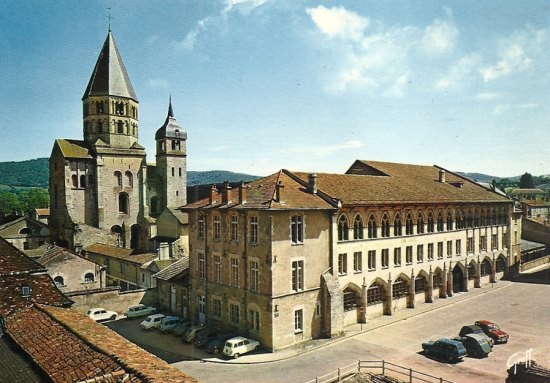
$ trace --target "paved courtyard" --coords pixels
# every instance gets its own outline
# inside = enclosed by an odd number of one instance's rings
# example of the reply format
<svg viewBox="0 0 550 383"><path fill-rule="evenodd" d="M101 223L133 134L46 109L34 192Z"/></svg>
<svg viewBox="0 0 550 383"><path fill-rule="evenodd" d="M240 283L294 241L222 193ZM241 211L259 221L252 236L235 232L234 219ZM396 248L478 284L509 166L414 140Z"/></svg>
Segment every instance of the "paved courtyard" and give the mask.
<svg viewBox="0 0 550 383"><path fill-rule="evenodd" d="M229 376L240 382L304 382L360 360L384 360L457 382L503 382L506 376L507 364L519 358L530 349L532 359L545 366L550 367L550 309L550 285L535 283L500 282L493 287L490 285L431 304L423 304L416 310L402 310L392 317L381 317L369 322L361 333L358 326L351 328L346 337L334 341L313 343L311 349L291 349L273 354L263 353L242 356L235 362L215 358L173 336L139 330L139 320L119 320L108 324L111 328L189 374L204 382L226 382ZM511 335L508 344L496 345L487 359L466 358L457 364L448 364L429 359L420 353L422 341L455 336L463 324L471 324L478 319L488 319L496 322Z"/></svg>

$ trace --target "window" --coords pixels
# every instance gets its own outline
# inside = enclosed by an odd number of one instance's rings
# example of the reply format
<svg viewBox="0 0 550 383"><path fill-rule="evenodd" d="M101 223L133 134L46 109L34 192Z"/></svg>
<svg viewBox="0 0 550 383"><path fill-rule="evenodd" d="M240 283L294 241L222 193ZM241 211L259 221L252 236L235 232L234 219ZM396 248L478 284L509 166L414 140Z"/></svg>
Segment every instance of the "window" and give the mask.
<svg viewBox="0 0 550 383"><path fill-rule="evenodd" d="M59 286L64 286L64 278L61 276L57 276L53 279L56 286L61 287Z"/></svg>
<svg viewBox="0 0 550 383"><path fill-rule="evenodd" d="M215 282L220 283L221 283L221 256L217 255L215 256L214 257L214 278Z"/></svg>
<svg viewBox="0 0 550 383"><path fill-rule="evenodd" d="M81 175L80 178L80 187L82 188L86 188L87 184L87 180L86 175Z"/></svg>
<svg viewBox="0 0 550 383"><path fill-rule="evenodd" d="M356 309L358 300L358 296L356 291L355 291L349 287L347 287L344 291L343 302L344 300L344 311L350 311Z"/></svg>
<svg viewBox="0 0 550 383"><path fill-rule="evenodd" d="M492 234L491 239L491 249L493 250L498 249L498 234Z"/></svg>
<svg viewBox="0 0 550 383"><path fill-rule="evenodd" d="M458 238L455 242L455 252L458 257L461 253L461 240L459 239Z"/></svg>
<svg viewBox="0 0 550 383"><path fill-rule="evenodd" d="M473 253L474 251L474 238L472 237L467 239L467 253Z"/></svg>
<svg viewBox="0 0 550 383"><path fill-rule="evenodd" d="M32 233L32 229L28 228L29 227L25 227L19 230L19 234L24 235L31 235Z"/></svg>
<svg viewBox="0 0 550 383"><path fill-rule="evenodd" d="M356 215L354 221L354 223L353 238L357 240L358 239L363 239L363 231L364 227L363 225L363 221L360 215Z"/></svg>
<svg viewBox="0 0 550 383"><path fill-rule="evenodd" d="M453 249L453 245L452 240L448 240L447 243L447 257L452 257L453 253L452 255Z"/></svg>
<svg viewBox="0 0 550 383"><path fill-rule="evenodd" d="M389 249L382 249L381 262L382 269L383 268L388 268L389 266Z"/></svg>
<svg viewBox="0 0 550 383"><path fill-rule="evenodd" d="M486 276L491 274L492 272L492 266L490 260L486 258L486 259L483 260L480 265L480 276Z"/></svg>
<svg viewBox="0 0 550 383"><path fill-rule="evenodd" d="M401 236L402 234L402 225L401 218L400 214L396 214L395 218L394 219L394 236Z"/></svg>
<svg viewBox="0 0 550 383"><path fill-rule="evenodd" d="M205 254L203 253L199 253L198 258L198 262L199 269L198 271L200 280L201 279L205 279L206 277L206 263Z"/></svg>
<svg viewBox="0 0 550 383"><path fill-rule="evenodd" d="M420 234L424 233L424 219L422 213L419 213L417 221L417 233Z"/></svg>
<svg viewBox="0 0 550 383"><path fill-rule="evenodd" d="M129 206L129 202L128 200L129 198L128 194L123 192L124 193L120 193L118 197L119 203L119 213L125 214L129 214L128 208Z"/></svg>
<svg viewBox="0 0 550 383"><path fill-rule="evenodd" d="M369 250L368 253L368 269L371 270L375 270L376 268L376 251L374 250Z"/></svg>
<svg viewBox="0 0 550 383"><path fill-rule="evenodd" d="M180 166L178 169L178 173L179 177L182 177L182 169Z"/></svg>
<svg viewBox="0 0 550 383"><path fill-rule="evenodd" d="M200 215L199 214L198 221L198 238L204 238L205 233L205 229L204 216Z"/></svg>
<svg viewBox="0 0 550 383"><path fill-rule="evenodd" d="M382 237L389 237L390 235L390 227L389 218L386 212L383 216L382 218L381 227L382 233Z"/></svg>
<svg viewBox="0 0 550 383"><path fill-rule="evenodd" d="M173 167L172 166L171 171L172 177L176 176L175 175L175 168Z"/></svg>
<svg viewBox="0 0 550 383"><path fill-rule="evenodd" d="M417 261L418 263L422 263L424 259L424 254L423 250L424 248L422 244L418 245L417 246Z"/></svg>
<svg viewBox="0 0 550 383"><path fill-rule="evenodd" d="M411 212L407 214L406 223L406 235L413 235L414 233L414 224Z"/></svg>
<svg viewBox="0 0 550 383"><path fill-rule="evenodd" d="M369 306L381 303L385 301L385 292L383 288L379 285L377 284L372 284L367 290L367 306Z"/></svg>
<svg viewBox="0 0 550 383"><path fill-rule="evenodd" d="M230 304L230 321L234 324L239 324L240 320L240 309L239 305L231 303Z"/></svg>
<svg viewBox="0 0 550 383"><path fill-rule="evenodd" d="M218 241L220 240L221 232L221 222L219 214L218 215L214 216L213 226L214 224L213 230L214 228L214 235L213 233L214 240Z"/></svg>
<svg viewBox="0 0 550 383"><path fill-rule="evenodd" d="M231 217L231 241L235 242L238 241L238 216L234 215L232 216Z"/></svg>
<svg viewBox="0 0 550 383"><path fill-rule="evenodd" d="M482 251L486 251L487 249L487 240L486 236L480 236L479 241L479 250Z"/></svg>
<svg viewBox="0 0 550 383"><path fill-rule="evenodd" d="M303 243L303 216L301 215L294 215L291 219L291 241L294 245L295 244Z"/></svg>
<svg viewBox="0 0 550 383"><path fill-rule="evenodd" d="M254 216L250 218L250 242L253 244L258 244L259 230L259 226L258 217Z"/></svg>
<svg viewBox="0 0 550 383"><path fill-rule="evenodd" d="M377 238L377 228L376 221L374 215L371 214L369 218L367 232L368 230L368 238Z"/></svg>
<svg viewBox="0 0 550 383"><path fill-rule="evenodd" d="M432 212L429 212L428 217L427 232L429 233L433 233L434 231L434 217Z"/></svg>
<svg viewBox="0 0 550 383"><path fill-rule="evenodd" d="M401 266L401 248L394 248L394 266Z"/></svg>
<svg viewBox="0 0 550 383"><path fill-rule="evenodd" d="M131 189L133 186L133 174L129 171L125 172L125 173L127 184Z"/></svg>
<svg viewBox="0 0 550 383"><path fill-rule="evenodd" d="M115 170L114 175L116 179L117 185L120 187L122 187L122 176L121 172Z"/></svg>
<svg viewBox="0 0 550 383"><path fill-rule="evenodd" d="M123 134L124 132L124 125L123 121L119 120L118 119L117 126L117 133L119 134Z"/></svg>
<svg viewBox="0 0 550 383"><path fill-rule="evenodd" d="M303 259L298 261L293 261L292 264L292 290L296 291L300 291L304 289L304 263Z"/></svg>
<svg viewBox="0 0 550 383"><path fill-rule="evenodd" d="M253 291L259 291L259 262L257 261L250 261L250 289Z"/></svg>
<svg viewBox="0 0 550 383"><path fill-rule="evenodd" d="M103 114L104 110L104 106L102 101L98 101L100 102L96 102L96 113L99 114Z"/></svg>
<svg viewBox="0 0 550 383"><path fill-rule="evenodd" d="M354 272L361 272L362 270L362 252L354 252L353 264Z"/></svg>
<svg viewBox="0 0 550 383"><path fill-rule="evenodd" d="M399 278L393 283L392 288L392 298L394 299L398 299L404 297L408 295L408 285L403 279Z"/></svg>
<svg viewBox="0 0 550 383"><path fill-rule="evenodd" d="M464 229L465 227L465 223L464 219L463 214L460 210L456 210L455 214L456 220L456 229L459 230Z"/></svg>
<svg viewBox="0 0 550 383"><path fill-rule="evenodd" d="M434 245L433 243L429 243L427 246L428 250L428 254L427 256L429 261L432 261L434 258Z"/></svg>
<svg viewBox="0 0 550 383"><path fill-rule="evenodd" d="M345 253L338 255L338 271L339 275L343 275L347 274L347 254Z"/></svg>
<svg viewBox="0 0 550 383"><path fill-rule="evenodd" d="M234 286L238 287L239 286L238 282L239 274L239 262L238 258L231 258L231 285Z"/></svg>
<svg viewBox="0 0 550 383"><path fill-rule="evenodd" d="M408 265L412 264L413 260L413 247L411 246L407 246L406 249L406 264Z"/></svg>
<svg viewBox="0 0 550 383"><path fill-rule="evenodd" d="M259 333L260 331L260 312L253 309L249 309L249 329L254 332Z"/></svg>
<svg viewBox="0 0 550 383"><path fill-rule="evenodd" d="M303 310L301 309L294 311L294 331L297 332L302 332L303 330Z"/></svg>
<svg viewBox="0 0 550 383"><path fill-rule="evenodd" d="M438 250L437 255L438 259L442 259L443 257L443 242L438 242L437 245Z"/></svg>
<svg viewBox="0 0 550 383"><path fill-rule="evenodd" d="M441 211L439 211L437 221L437 231L439 232L444 231L444 225L443 216Z"/></svg>
<svg viewBox="0 0 550 383"><path fill-rule="evenodd" d="M447 229L448 231L453 230L453 222L452 215L451 211L448 211L447 214L447 219L446 217L447 223Z"/></svg>
<svg viewBox="0 0 550 383"><path fill-rule="evenodd" d="M120 115L124 115L124 103L120 102L116 102L115 105L115 114Z"/></svg>
<svg viewBox="0 0 550 383"><path fill-rule="evenodd" d="M342 214L339 219L338 224L338 239L339 241L348 240L349 238L349 227L348 222L346 216Z"/></svg>
<svg viewBox="0 0 550 383"><path fill-rule="evenodd" d="M219 319L221 319L222 313L222 302L220 299L214 298L212 299L213 309L213 314L214 318Z"/></svg>
<svg viewBox="0 0 550 383"><path fill-rule="evenodd" d="M26 297L30 296L31 292L31 288L28 286L23 286L22 289L22 296L24 297Z"/></svg>
<svg viewBox="0 0 550 383"><path fill-rule="evenodd" d="M95 278L94 274L92 273L86 273L84 277L84 282L94 282Z"/></svg>

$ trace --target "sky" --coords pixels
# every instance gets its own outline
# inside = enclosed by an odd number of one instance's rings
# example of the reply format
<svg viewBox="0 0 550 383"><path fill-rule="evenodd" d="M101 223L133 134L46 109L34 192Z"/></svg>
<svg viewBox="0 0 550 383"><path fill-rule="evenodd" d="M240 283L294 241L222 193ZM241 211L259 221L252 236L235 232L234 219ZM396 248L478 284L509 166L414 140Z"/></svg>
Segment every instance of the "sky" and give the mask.
<svg viewBox="0 0 550 383"><path fill-rule="evenodd" d="M471 1L301 0L163 0L94 1L4 0L0 4L0 161L19 161L49 156L56 138L83 139L81 99L109 29L109 12L112 32L140 103L139 142L147 148L148 162L155 162L154 134L166 118L170 94L177 122L187 131L188 170L226 170L264 176L282 169L342 173L357 159L431 165L436 164L452 171L476 172L508 178L528 172L534 175L550 174L550 2L546 0Z"/></svg>

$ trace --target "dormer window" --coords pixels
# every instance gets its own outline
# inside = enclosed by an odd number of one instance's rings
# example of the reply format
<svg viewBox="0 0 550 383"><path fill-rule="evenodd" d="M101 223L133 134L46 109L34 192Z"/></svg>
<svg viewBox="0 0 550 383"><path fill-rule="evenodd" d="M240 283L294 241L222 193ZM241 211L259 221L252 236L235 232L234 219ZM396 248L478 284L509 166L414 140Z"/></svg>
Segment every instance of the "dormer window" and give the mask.
<svg viewBox="0 0 550 383"><path fill-rule="evenodd" d="M22 289L22 296L24 297L26 297L30 296L31 292L31 288L28 286L23 286Z"/></svg>

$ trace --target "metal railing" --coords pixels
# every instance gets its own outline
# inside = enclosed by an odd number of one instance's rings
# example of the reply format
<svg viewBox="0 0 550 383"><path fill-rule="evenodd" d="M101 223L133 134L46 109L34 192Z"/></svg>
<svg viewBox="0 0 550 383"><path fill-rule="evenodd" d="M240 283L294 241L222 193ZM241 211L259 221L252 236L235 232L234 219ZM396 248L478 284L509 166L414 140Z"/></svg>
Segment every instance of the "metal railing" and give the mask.
<svg viewBox="0 0 550 383"><path fill-rule="evenodd" d="M340 382L358 373L367 371L395 377L409 383L421 382L428 383L453 383L451 381L396 364L382 360L378 360L374 361L358 361L327 374L320 376L305 383L325 383Z"/></svg>

